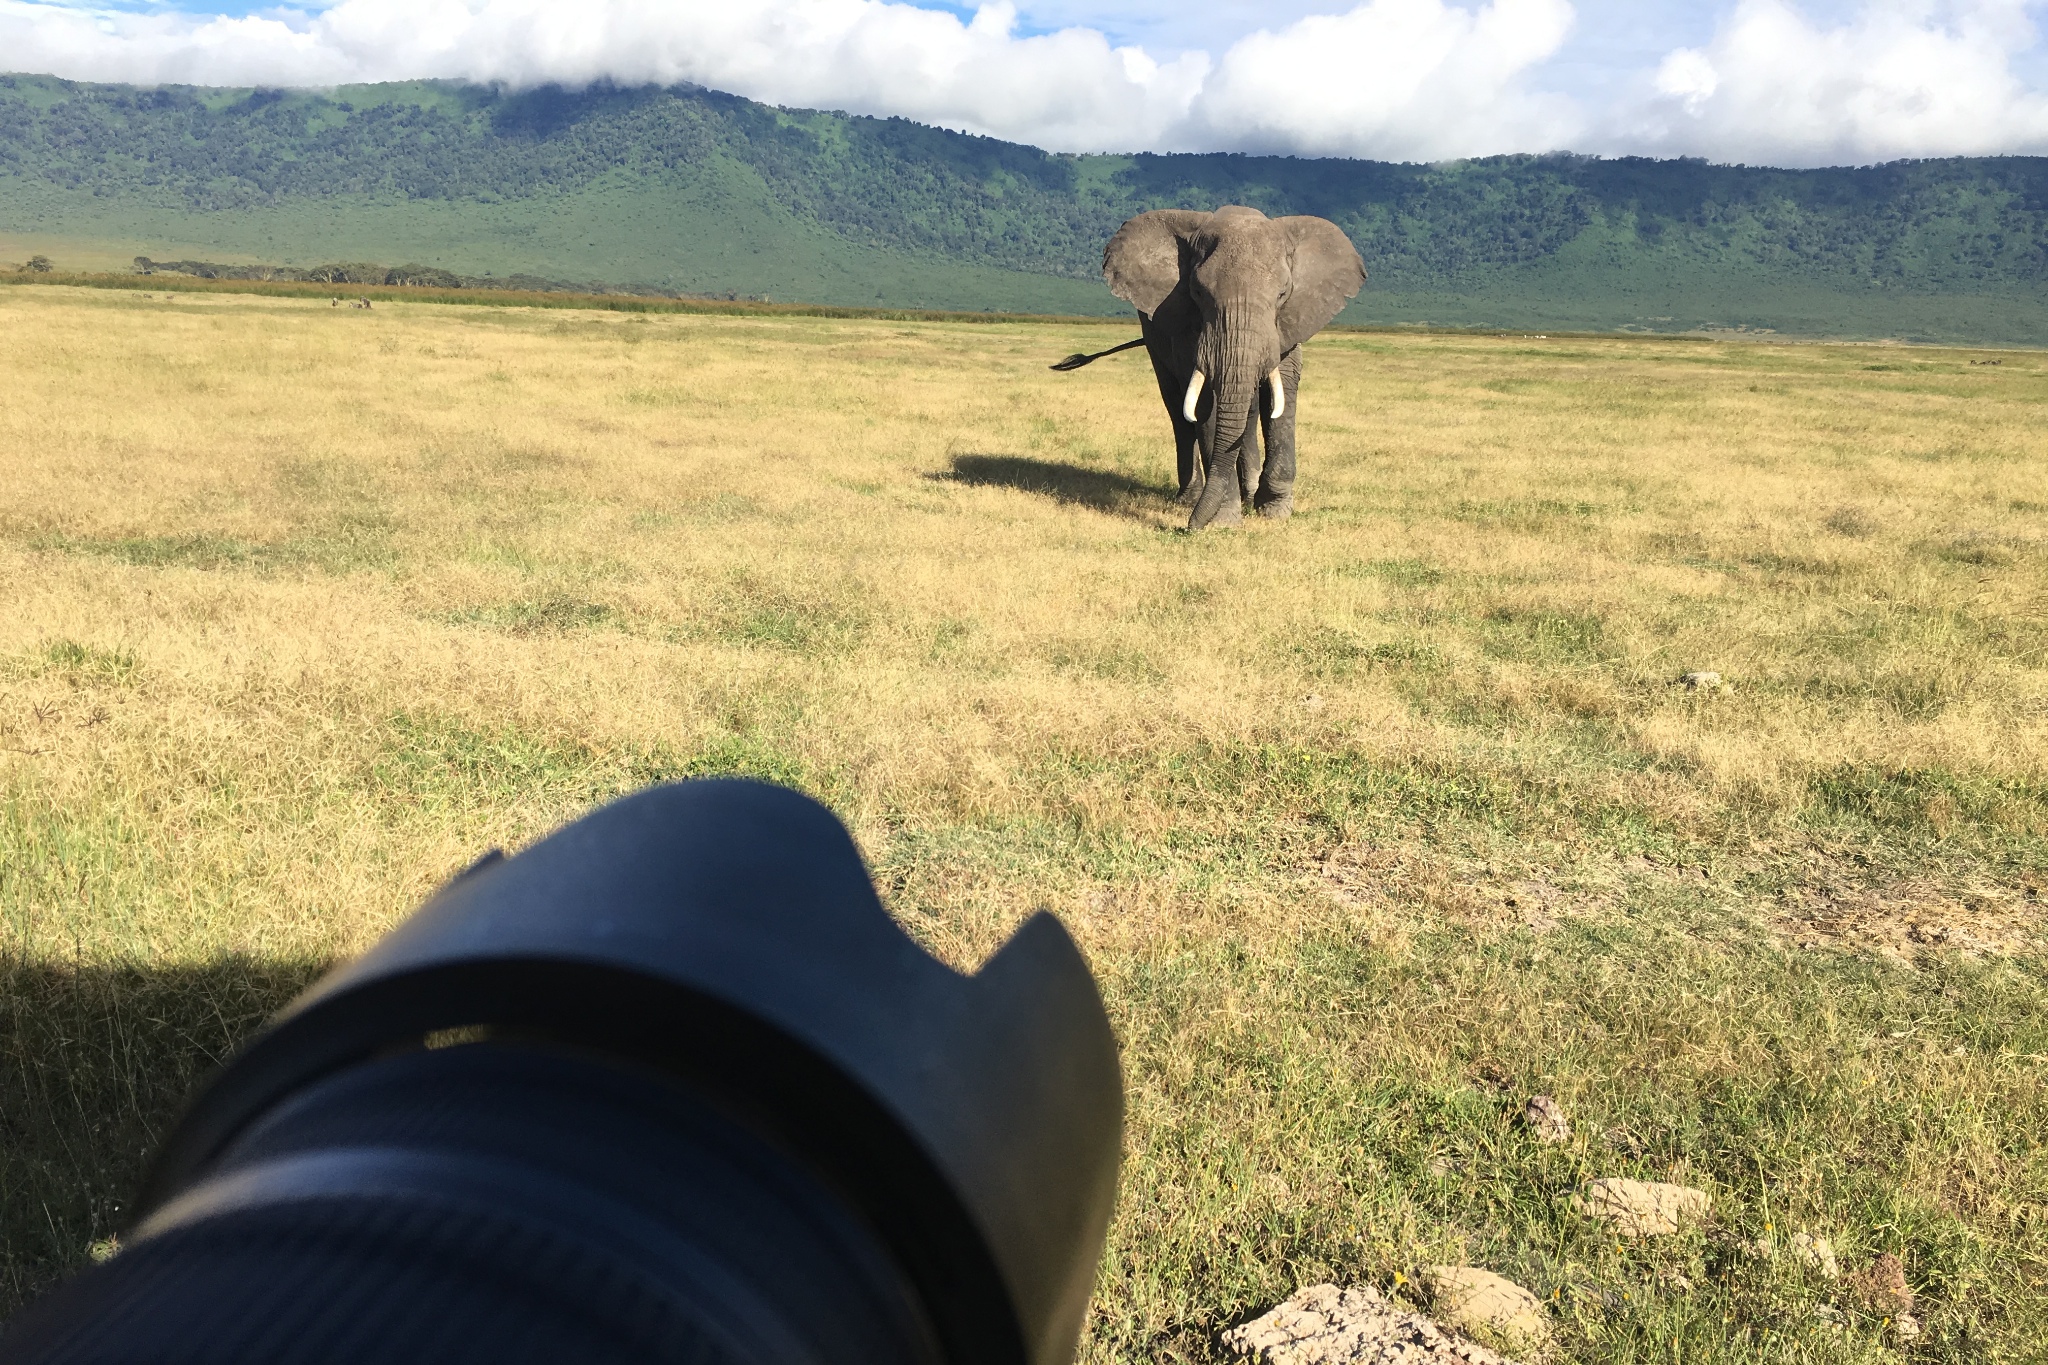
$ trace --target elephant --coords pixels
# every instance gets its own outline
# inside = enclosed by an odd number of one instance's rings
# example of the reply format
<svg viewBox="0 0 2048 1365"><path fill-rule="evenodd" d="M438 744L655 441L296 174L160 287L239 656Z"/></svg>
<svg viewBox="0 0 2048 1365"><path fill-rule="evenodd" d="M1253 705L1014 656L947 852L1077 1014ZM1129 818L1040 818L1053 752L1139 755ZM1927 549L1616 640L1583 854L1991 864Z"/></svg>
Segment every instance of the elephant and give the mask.
<svg viewBox="0 0 2048 1365"><path fill-rule="evenodd" d="M1138 309L1142 338L1116 350L1144 344L1174 428L1181 505L1191 508L1189 529L1241 522L1245 501L1266 518L1285 519L1294 509L1296 403L1303 342L1326 326L1366 280L1362 259L1342 231L1328 220L1310 216L1268 217L1257 209L1229 204L1212 212L1157 209L1125 222L1104 249L1104 275L1112 291ZM1099 357L1073 355L1053 368L1072 369ZM1252 436L1254 407L1265 456L1259 460Z"/></svg>

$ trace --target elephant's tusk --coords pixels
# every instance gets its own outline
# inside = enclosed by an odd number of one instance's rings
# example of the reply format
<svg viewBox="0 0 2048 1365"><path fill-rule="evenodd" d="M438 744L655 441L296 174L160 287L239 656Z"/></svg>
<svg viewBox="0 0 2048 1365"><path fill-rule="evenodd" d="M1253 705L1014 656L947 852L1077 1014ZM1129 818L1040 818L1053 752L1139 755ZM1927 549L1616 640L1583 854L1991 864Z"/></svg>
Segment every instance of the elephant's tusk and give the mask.
<svg viewBox="0 0 2048 1365"><path fill-rule="evenodd" d="M1196 419L1196 411L1199 398L1206 378L1201 371L1196 370L1192 374L1185 396L1182 411L1185 420L1193 423Z"/></svg>
<svg viewBox="0 0 2048 1365"><path fill-rule="evenodd" d="M1285 414L1286 402L1281 371L1277 366L1268 377L1272 395L1270 415L1273 420L1278 420Z"/></svg>

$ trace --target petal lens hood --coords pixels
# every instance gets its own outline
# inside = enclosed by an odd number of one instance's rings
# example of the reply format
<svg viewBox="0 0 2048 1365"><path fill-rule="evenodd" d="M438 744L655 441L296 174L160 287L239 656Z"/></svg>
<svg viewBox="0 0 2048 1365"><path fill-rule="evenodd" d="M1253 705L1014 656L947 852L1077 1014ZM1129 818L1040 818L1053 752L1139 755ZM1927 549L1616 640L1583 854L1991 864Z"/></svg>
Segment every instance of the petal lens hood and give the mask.
<svg viewBox="0 0 2048 1365"><path fill-rule="evenodd" d="M1041 912L971 976L925 953L884 910L850 835L822 804L769 783L720 778L658 786L606 805L512 857L487 854L375 947L313 986L209 1081L157 1155L126 1250L59 1293L0 1344L0 1359L116 1359L85 1346L157 1310L220 1345L192 1359L331 1359L346 1353L394 1359L605 1357L611 1347L563 1345L589 1317L627 1359L914 1359L982 1365L1066 1365L1075 1351L1114 1199L1121 1143L1121 1080L1115 1040L1088 966L1058 921ZM207 1318L192 1306L211 1291L228 1294L255 1246L289 1333L228 1349L249 1315ZM422 1267L343 1320L330 1305L400 1263Z"/></svg>

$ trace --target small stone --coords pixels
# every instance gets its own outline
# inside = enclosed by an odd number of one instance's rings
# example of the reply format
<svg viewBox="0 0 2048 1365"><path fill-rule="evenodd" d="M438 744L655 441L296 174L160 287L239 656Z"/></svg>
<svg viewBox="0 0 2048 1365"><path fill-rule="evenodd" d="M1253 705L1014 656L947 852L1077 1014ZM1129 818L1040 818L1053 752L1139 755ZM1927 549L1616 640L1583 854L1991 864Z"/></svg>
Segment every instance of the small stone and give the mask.
<svg viewBox="0 0 2048 1365"><path fill-rule="evenodd" d="M1572 1200L1581 1213L1609 1224L1617 1234L1627 1236L1652 1236L1676 1233L1683 1224L1704 1219L1711 1209L1711 1197L1704 1191L1674 1184L1611 1177L1590 1180Z"/></svg>
<svg viewBox="0 0 2048 1365"><path fill-rule="evenodd" d="M1679 680L1688 691L1708 691L1717 692L1731 690L1717 671L1699 670L1686 673Z"/></svg>
<svg viewBox="0 0 2048 1365"><path fill-rule="evenodd" d="M1900 1312L1892 1321L1892 1332L1897 1342L1902 1346L1909 1344L1921 1335L1921 1324L1915 1315L1909 1312Z"/></svg>
<svg viewBox="0 0 2048 1365"><path fill-rule="evenodd" d="M1849 1278L1849 1287L1854 1297L1870 1312L1893 1316L1910 1314L1915 1302L1914 1296L1907 1282L1901 1260L1893 1253L1881 1253L1864 1269Z"/></svg>
<svg viewBox="0 0 2048 1365"><path fill-rule="evenodd" d="M1561 1106L1549 1095L1535 1095L1526 1103L1523 1116L1525 1122L1538 1139L1546 1143L1561 1144L1569 1141L1571 1134L1570 1124Z"/></svg>
<svg viewBox="0 0 2048 1365"><path fill-rule="evenodd" d="M1829 1280L1837 1279L1840 1275L1839 1264L1831 1243L1826 1237L1800 1232L1794 1234L1790 1240L1790 1249L1793 1256L1801 1265Z"/></svg>
<svg viewBox="0 0 2048 1365"><path fill-rule="evenodd" d="M1308 1287L1271 1311L1222 1334L1222 1345L1234 1356L1255 1365L1390 1365L1395 1361L1423 1365L1513 1365L1490 1348L1442 1331L1430 1317L1392 1304L1370 1286L1346 1288L1325 1284Z"/></svg>
<svg viewBox="0 0 2048 1365"><path fill-rule="evenodd" d="M1552 1326L1540 1300L1532 1292L1493 1272L1471 1266L1433 1266L1423 1271L1422 1282L1429 1294L1432 1315L1447 1328L1504 1352L1527 1354L1539 1352L1549 1339Z"/></svg>
<svg viewBox="0 0 2048 1365"><path fill-rule="evenodd" d="M1324 699L1318 693L1309 693L1301 697L1301 704L1305 709L1314 710L1321 709L1324 705Z"/></svg>

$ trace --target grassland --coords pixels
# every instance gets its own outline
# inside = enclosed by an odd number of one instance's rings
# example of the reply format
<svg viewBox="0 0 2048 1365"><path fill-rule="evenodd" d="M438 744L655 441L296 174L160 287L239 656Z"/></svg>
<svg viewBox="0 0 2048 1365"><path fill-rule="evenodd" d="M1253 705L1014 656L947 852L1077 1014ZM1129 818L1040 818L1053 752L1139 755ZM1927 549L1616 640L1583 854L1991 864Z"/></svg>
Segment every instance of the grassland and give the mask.
<svg viewBox="0 0 2048 1365"><path fill-rule="evenodd" d="M2048 508L2040 424L2048 358L2037 354L1708 342L1334 335L1312 344L1302 399L1303 513L1285 526L1181 535L1152 381L1130 356L1060 376L1046 362L1102 343L1101 327L382 306L367 314L300 299L56 289L0 290L0 1040L0 1292L12 1306L113 1232L142 1156L193 1077L325 965L362 947L486 844L520 845L604 797L654 779L741 770L805 786L856 830L894 913L947 960L971 967L1036 905L1058 910L1096 964L1123 1042L1131 1103L1125 1185L1084 1353L1088 1360L1208 1360L1219 1328L1326 1277L1396 1284L1433 1261L1486 1264L1550 1299L1568 1360L1895 1361L1892 1326L1792 1260L1744 1244L1825 1233L1850 1267L1896 1252L1921 1300L1914 1361L2025 1361L2048 1353L2048 999L2038 913L2048 862ZM1714 1193L1714 1221L1675 1238L1618 1244L1569 1209L1577 1182L1608 1173L1681 1180ZM1575 1136L1545 1146L1516 1121L1532 1092L1561 1101ZM1729 691L1678 687L1696 669L1718 670Z"/></svg>
<svg viewBox="0 0 2048 1365"><path fill-rule="evenodd" d="M442 261L465 273L530 273L608 285L649 285L681 291L851 306L1106 314L1124 307L1099 284L855 244L774 210L744 178L717 176L684 187L606 182L503 204L352 201L340 212L333 203L298 201L218 213L146 200L116 202L21 177L0 176L0 260L12 262L45 253L66 270L126 269L135 256L306 265L337 259Z"/></svg>

